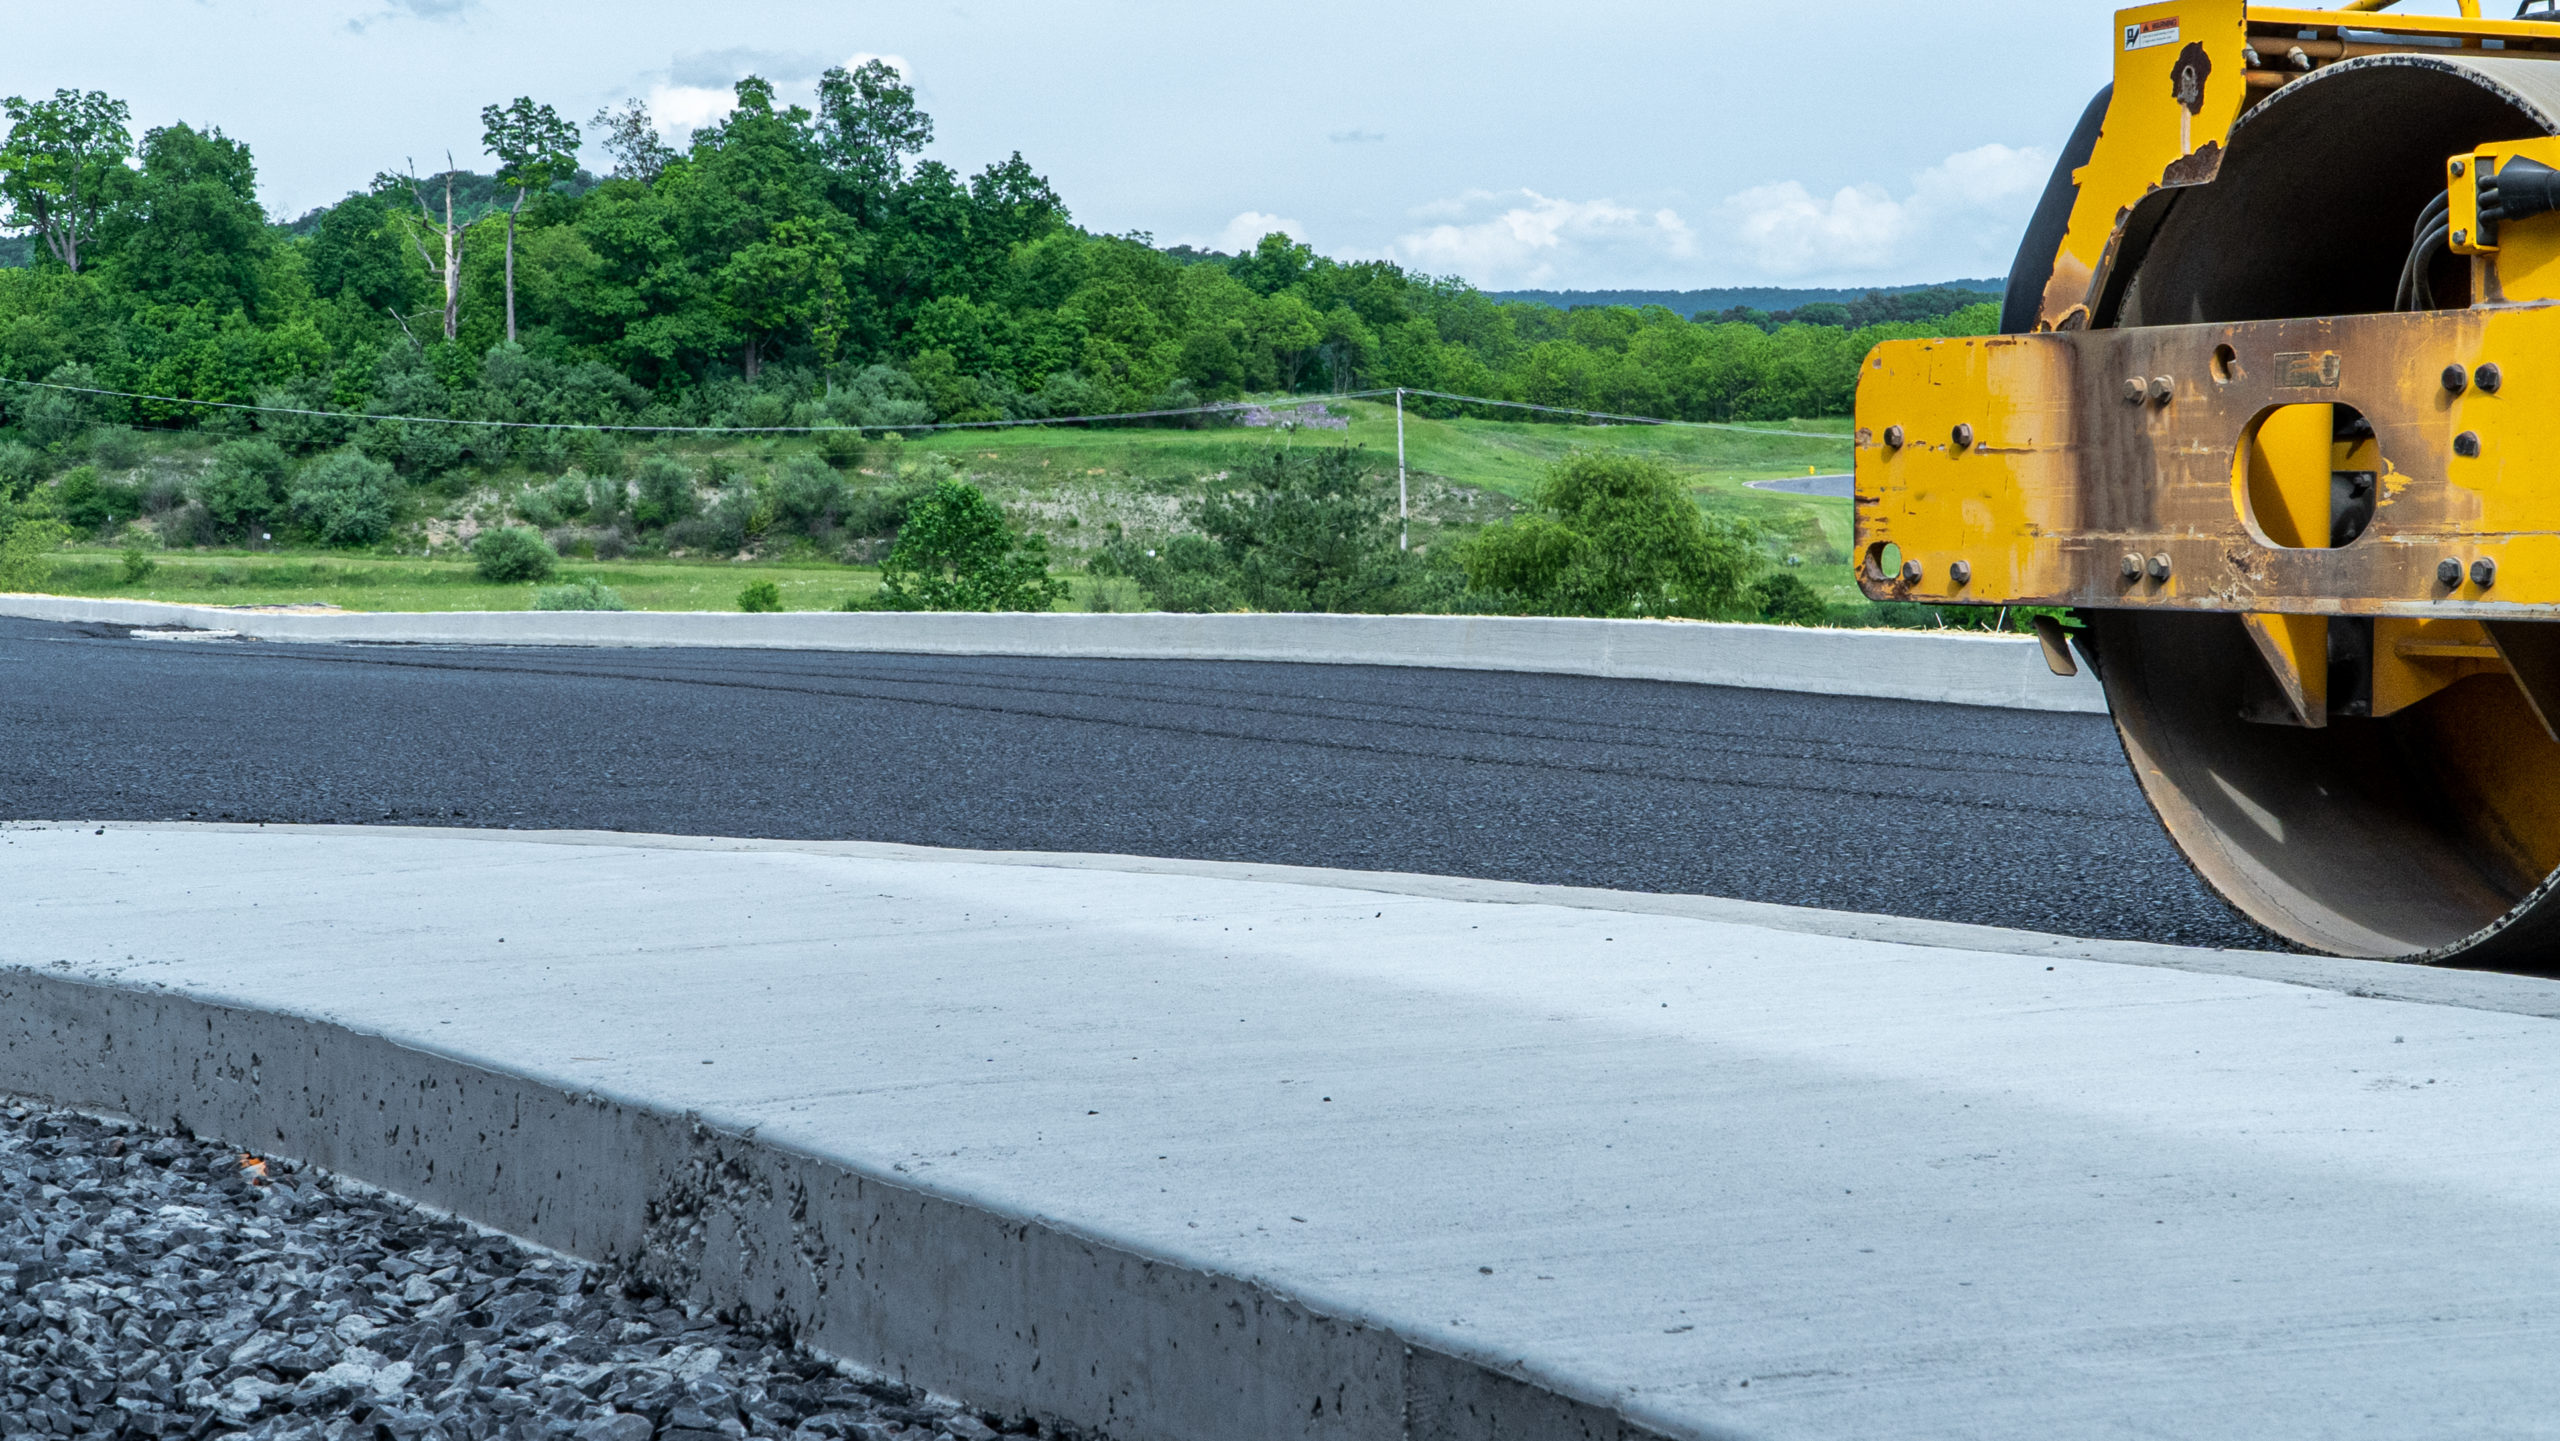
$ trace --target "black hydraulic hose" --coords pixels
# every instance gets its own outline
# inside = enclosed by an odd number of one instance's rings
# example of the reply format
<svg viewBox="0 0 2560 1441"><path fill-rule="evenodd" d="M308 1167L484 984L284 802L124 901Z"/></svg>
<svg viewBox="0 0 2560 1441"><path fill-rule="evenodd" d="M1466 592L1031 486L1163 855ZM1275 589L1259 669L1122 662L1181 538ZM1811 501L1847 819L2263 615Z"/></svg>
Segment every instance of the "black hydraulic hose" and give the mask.
<svg viewBox="0 0 2560 1441"><path fill-rule="evenodd" d="M2430 276L2435 250L2449 241L2449 193L2439 191L2423 209L2413 227L2413 242L2403 267L2394 300L2394 310L2433 309L2433 300Z"/></svg>

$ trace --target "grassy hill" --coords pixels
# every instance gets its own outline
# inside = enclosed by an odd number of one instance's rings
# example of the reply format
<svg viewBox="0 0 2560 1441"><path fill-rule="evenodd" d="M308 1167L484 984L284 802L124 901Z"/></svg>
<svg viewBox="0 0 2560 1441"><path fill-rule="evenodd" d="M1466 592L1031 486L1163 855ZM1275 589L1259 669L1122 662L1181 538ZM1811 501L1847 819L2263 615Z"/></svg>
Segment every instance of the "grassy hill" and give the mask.
<svg viewBox="0 0 2560 1441"><path fill-rule="evenodd" d="M1576 426L1407 416L1406 435L1414 546L1428 553L1522 509L1545 467L1577 447L1645 453L1670 464L1709 513L1746 518L1761 527L1774 566L1797 560L1799 572L1838 605L1860 604L1848 574L1849 502L1749 490L1750 480L1847 469L1849 421L1831 418L1753 429L1698 426ZM1390 405L1336 404L1349 431L1312 431L1035 428L949 433L871 442L848 474L856 485L884 486L923 457L942 456L1025 527L1050 538L1056 567L1076 587L1067 607L1127 606L1132 598L1096 584L1085 565L1110 540L1167 536L1186 528L1183 505L1261 446L1364 446L1392 479L1397 431ZM421 491L396 537L372 552L191 548L153 551L149 576L127 583L116 541L89 541L61 558L49 587L57 591L227 605L331 604L361 610L524 609L529 587L486 585L473 573L462 539L482 526L506 522L507 498L532 477L504 471L494 475L460 473L442 490ZM876 568L796 537L753 544L736 556L685 554L572 555L564 570L605 580L635 609L729 609L748 579L775 579L789 609L827 609L878 587ZM773 468L814 443L793 438L678 441L675 452L704 471L716 457L741 477ZM155 434L133 472L139 482L182 483L205 463L208 437Z"/></svg>

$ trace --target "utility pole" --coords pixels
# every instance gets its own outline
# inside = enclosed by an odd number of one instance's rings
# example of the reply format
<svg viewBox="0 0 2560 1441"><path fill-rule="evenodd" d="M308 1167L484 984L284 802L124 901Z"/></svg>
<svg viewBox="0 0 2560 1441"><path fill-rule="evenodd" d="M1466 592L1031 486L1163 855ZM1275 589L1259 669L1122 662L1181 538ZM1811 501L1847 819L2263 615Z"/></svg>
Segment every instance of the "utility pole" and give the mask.
<svg viewBox="0 0 2560 1441"><path fill-rule="evenodd" d="M1399 501L1400 530L1399 549L1409 551L1409 516L1403 400L1404 390L1400 386L1395 393L1398 445Z"/></svg>

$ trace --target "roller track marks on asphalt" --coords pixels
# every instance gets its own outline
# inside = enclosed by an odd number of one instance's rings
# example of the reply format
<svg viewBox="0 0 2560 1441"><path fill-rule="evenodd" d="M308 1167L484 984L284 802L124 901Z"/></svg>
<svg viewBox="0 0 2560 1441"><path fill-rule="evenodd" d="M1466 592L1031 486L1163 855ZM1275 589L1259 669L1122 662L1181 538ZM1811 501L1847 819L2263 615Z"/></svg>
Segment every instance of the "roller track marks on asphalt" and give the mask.
<svg viewBox="0 0 2560 1441"><path fill-rule="evenodd" d="M117 628L0 621L0 817L426 823L886 841L983 849L1082 851L1418 872L1740 898L2147 940L2254 947L2264 939L2204 889L2158 830L2104 718L1539 674L1264 663L951 657L820 652L354 646L140 640Z"/></svg>

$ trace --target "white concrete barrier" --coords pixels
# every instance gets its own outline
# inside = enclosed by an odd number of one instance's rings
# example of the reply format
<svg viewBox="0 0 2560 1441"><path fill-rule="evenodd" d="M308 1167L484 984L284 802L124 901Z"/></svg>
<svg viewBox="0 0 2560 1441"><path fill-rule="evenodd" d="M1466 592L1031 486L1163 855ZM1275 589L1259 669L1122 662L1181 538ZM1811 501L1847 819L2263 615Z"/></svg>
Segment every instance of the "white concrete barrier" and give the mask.
<svg viewBox="0 0 2560 1441"><path fill-rule="evenodd" d="M0 595L0 614L31 619L220 630L263 641L499 645L765 648L904 653L1357 664L1598 676L2050 711L2104 713L2104 693L2086 673L2069 679L2052 676L2031 638L1976 633L1826 629L1748 624L1471 616L1376 616L1305 614L1115 614L587 612L384 613L231 609L124 600Z"/></svg>

